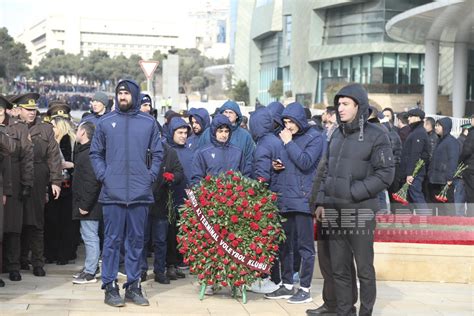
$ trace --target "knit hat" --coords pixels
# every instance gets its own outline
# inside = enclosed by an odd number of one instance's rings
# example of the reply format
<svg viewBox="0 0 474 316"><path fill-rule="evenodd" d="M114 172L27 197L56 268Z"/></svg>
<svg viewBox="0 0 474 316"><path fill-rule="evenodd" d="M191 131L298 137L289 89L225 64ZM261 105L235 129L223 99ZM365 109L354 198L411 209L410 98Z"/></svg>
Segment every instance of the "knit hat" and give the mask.
<svg viewBox="0 0 474 316"><path fill-rule="evenodd" d="M131 92L131 90L126 81L122 81L117 87L116 89L116 93L117 95L119 91L124 91L124 90L129 92L130 94Z"/></svg>
<svg viewBox="0 0 474 316"><path fill-rule="evenodd" d="M93 97L92 100L92 101L96 101L100 102L107 107L109 100L108 96L105 93L101 92L96 92Z"/></svg>

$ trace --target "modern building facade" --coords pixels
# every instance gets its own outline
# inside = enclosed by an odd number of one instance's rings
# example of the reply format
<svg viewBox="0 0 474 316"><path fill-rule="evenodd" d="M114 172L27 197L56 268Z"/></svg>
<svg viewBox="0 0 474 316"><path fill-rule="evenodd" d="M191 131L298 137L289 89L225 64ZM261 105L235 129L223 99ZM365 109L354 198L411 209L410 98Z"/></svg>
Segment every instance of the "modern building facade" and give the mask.
<svg viewBox="0 0 474 316"><path fill-rule="evenodd" d="M191 8L183 8L183 13L179 16L171 16L167 18L129 18L99 17L79 16L70 11L65 15L56 15L50 16L28 28L15 39L18 41L24 43L31 55L32 65L37 65L47 52L55 48L63 50L67 53L88 55L92 50L102 50L107 52L111 58L120 55L128 57L134 53L145 59L150 59L155 51L167 52L170 48L198 48L205 55L212 58L227 58L230 50L229 35L229 2L217 3L207 0L196 0Z"/></svg>
<svg viewBox="0 0 474 316"><path fill-rule="evenodd" d="M268 103L273 100L267 91L273 80L282 80L285 93L294 97L303 104L324 103L327 90L346 82L356 82L364 84L370 93L389 94L423 95L426 78L425 47L424 42L403 40L390 35L386 29L387 23L398 16L415 8L422 7L433 2L424 0L266 0L239 1L238 10L238 17L247 20L245 12L251 12L251 20L243 23L249 27L242 29L236 28L235 58L236 79L247 80L252 99L257 98L263 103ZM439 79L437 92L451 97L453 86L453 48L448 46L439 50ZM417 25L411 25L411 30L405 29L406 33L418 33ZM247 50L238 50L246 40L250 41ZM436 114L436 105L432 113Z"/></svg>

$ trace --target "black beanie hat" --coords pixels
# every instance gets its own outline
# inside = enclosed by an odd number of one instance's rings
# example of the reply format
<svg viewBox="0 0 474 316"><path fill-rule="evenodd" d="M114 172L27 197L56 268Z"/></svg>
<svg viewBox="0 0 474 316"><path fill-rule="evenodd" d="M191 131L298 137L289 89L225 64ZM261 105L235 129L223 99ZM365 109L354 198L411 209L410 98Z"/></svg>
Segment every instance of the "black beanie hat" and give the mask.
<svg viewBox="0 0 474 316"><path fill-rule="evenodd" d="M117 95L119 91L123 91L124 90L129 92L130 94L131 92L131 90L127 82L125 81L121 82L120 83L117 87L116 89L116 93Z"/></svg>

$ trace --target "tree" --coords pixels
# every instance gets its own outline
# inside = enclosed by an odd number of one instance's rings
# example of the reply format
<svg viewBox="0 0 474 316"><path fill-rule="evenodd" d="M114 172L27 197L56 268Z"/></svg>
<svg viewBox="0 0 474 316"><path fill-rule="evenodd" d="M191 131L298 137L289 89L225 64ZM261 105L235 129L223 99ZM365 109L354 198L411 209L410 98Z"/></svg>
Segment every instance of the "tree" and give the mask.
<svg viewBox="0 0 474 316"><path fill-rule="evenodd" d="M283 96L283 84L282 80L276 80L272 81L268 90L268 94L269 93L271 97L278 99Z"/></svg>
<svg viewBox="0 0 474 316"><path fill-rule="evenodd" d="M233 86L231 95L233 99L237 101L241 101L245 102L246 105L249 105L249 89L247 85L246 81L239 80L234 86Z"/></svg>
<svg viewBox="0 0 474 316"><path fill-rule="evenodd" d="M12 37L8 34L8 30L4 27L0 29L0 78L4 79L8 82L12 82L15 77L19 75L25 74L28 70L27 65L31 63L30 57L30 53L28 53L24 44L20 43L16 43Z"/></svg>

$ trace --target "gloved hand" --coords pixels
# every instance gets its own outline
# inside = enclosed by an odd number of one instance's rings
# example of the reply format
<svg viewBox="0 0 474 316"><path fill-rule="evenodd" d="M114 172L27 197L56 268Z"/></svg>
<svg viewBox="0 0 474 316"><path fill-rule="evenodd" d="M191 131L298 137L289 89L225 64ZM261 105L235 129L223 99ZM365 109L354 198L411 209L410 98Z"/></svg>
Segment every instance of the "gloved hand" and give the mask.
<svg viewBox="0 0 474 316"><path fill-rule="evenodd" d="M20 200L24 200L31 196L31 187L29 186L23 186L23 184L20 193Z"/></svg>

